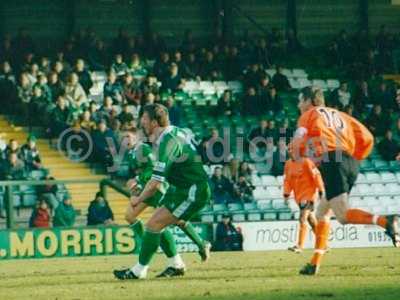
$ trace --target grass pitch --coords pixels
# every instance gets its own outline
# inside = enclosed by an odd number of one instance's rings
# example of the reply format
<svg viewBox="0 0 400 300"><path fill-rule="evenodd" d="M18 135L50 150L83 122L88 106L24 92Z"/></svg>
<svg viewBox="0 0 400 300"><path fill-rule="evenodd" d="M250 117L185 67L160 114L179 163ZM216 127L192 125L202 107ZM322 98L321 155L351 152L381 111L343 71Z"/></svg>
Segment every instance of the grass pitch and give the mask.
<svg viewBox="0 0 400 300"><path fill-rule="evenodd" d="M299 255L284 251L235 253L213 253L211 260L205 264L200 263L196 254L183 254L189 270L185 277L174 279L154 279L155 275L163 269L165 260L162 255L157 255L149 275L149 280L120 282L114 279L111 272L115 268L131 265L137 259L129 256L120 256L34 260L0 261L0 299L6 300L21 299L45 300L78 299L172 299L180 300L199 299L221 299L225 300L244 299L289 299L293 300L310 299L400 299L400 251L392 248L378 249L334 249L326 255L320 274L313 278L297 276L300 267L310 259L311 251Z"/></svg>

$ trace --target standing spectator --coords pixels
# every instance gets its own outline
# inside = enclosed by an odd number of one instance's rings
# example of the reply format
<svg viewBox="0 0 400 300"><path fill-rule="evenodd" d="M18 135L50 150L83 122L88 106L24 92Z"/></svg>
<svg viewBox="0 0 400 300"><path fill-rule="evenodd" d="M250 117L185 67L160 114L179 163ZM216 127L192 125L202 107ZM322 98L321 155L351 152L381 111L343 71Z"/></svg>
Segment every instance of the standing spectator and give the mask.
<svg viewBox="0 0 400 300"><path fill-rule="evenodd" d="M215 204L221 204L228 203L232 201L232 198L233 186L231 182L227 177L222 174L222 170L221 167L217 167L214 169L214 173L211 177L211 188L214 201Z"/></svg>
<svg viewBox="0 0 400 300"><path fill-rule="evenodd" d="M166 106L168 110L169 114L169 119L172 125L180 127L181 113L180 109L174 102L174 100L172 96L169 96L166 102Z"/></svg>
<svg viewBox="0 0 400 300"><path fill-rule="evenodd" d="M4 61L1 65L0 74L0 93L2 96L0 99L0 112L8 112L12 109L12 105L15 100L16 91L15 80L15 76L12 69L10 64L8 61Z"/></svg>
<svg viewBox="0 0 400 300"><path fill-rule="evenodd" d="M188 79L192 79L201 78L199 77L200 71L200 65L196 58L196 55L193 53L189 53L187 58L185 66L186 66L185 71L185 78Z"/></svg>
<svg viewBox="0 0 400 300"><path fill-rule="evenodd" d="M111 97L111 100L112 98L114 104L118 104L122 103L123 99L123 89L120 84L117 80L117 75L114 71L110 71L108 74L107 80L105 84L103 89L104 95L104 97Z"/></svg>
<svg viewBox="0 0 400 300"><path fill-rule="evenodd" d="M353 99L354 108L359 112L362 112L367 105L372 105L373 102L370 93L369 89L368 84L366 81L362 81L356 90Z"/></svg>
<svg viewBox="0 0 400 300"><path fill-rule="evenodd" d="M243 236L241 232L233 225L230 215L224 214L222 217L222 221L217 225L216 232L216 236L213 247L214 251L243 251Z"/></svg>
<svg viewBox="0 0 400 300"><path fill-rule="evenodd" d="M51 219L49 210L47 204L45 200L40 200L37 205L35 209L34 209L30 218L29 224L31 228L49 228L50 226L50 219Z"/></svg>
<svg viewBox="0 0 400 300"><path fill-rule="evenodd" d="M399 156L400 152L400 146L398 142L393 139L393 135L391 130L387 130L385 133L385 137L379 142L378 146L378 150L384 160L388 161L392 161L397 159L400 158Z"/></svg>
<svg viewBox="0 0 400 300"><path fill-rule="evenodd" d="M111 225L115 224L114 219L113 213L108 203L104 198L100 192L98 192L94 200L90 202L90 204L88 210L87 221L87 225Z"/></svg>
<svg viewBox="0 0 400 300"><path fill-rule="evenodd" d="M385 82L381 82L379 86L377 93L376 91L375 100L376 104L380 104L382 108L385 112L389 112L396 111L398 107L398 106L395 100L395 96L394 91L390 90Z"/></svg>
<svg viewBox="0 0 400 300"><path fill-rule="evenodd" d="M216 109L216 114L219 116L228 116L228 117L232 116L236 114L236 109L234 101L232 99L232 95L230 90L225 90L223 94L219 100L218 101Z"/></svg>
<svg viewBox="0 0 400 300"><path fill-rule="evenodd" d="M283 72L283 68L281 66L277 66L276 69L276 73L273 75L272 80L272 84L274 85L278 92L281 91L286 91L290 89L291 89L291 87L288 79L287 76L282 73Z"/></svg>
<svg viewBox="0 0 400 300"><path fill-rule="evenodd" d="M75 221L76 213L74 207L72 206L71 197L68 195L66 195L63 200L58 206L55 210L55 211L53 219L53 226L56 227L71 227L74 225Z"/></svg>
<svg viewBox="0 0 400 300"><path fill-rule="evenodd" d="M90 90L93 85L93 81L92 80L91 75L87 69L85 67L85 63L83 59L79 59L76 61L75 70L75 71L79 78L79 82L87 95L91 94L90 93Z"/></svg>
<svg viewBox="0 0 400 300"><path fill-rule="evenodd" d="M21 155L27 169L27 171L37 170L41 168L42 168L41 159L38 148L36 146L36 137L32 135L30 135L27 140L27 143L21 147Z"/></svg>

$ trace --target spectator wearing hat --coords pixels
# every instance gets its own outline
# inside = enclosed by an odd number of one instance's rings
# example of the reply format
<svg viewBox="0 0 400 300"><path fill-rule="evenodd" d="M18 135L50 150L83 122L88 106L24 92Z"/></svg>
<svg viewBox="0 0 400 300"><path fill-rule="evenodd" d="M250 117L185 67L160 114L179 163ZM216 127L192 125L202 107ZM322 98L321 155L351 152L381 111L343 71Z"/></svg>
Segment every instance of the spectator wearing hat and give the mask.
<svg viewBox="0 0 400 300"><path fill-rule="evenodd" d="M58 206L55 210L54 216L53 219L53 226L56 227L71 227L74 225L75 221L76 213L74 208L72 205L71 198L69 195L65 195L64 199L63 200Z"/></svg>
<svg viewBox="0 0 400 300"><path fill-rule="evenodd" d="M50 221L51 219L50 212L47 205L46 201L42 199L37 204L34 210L33 211L29 221L29 225L32 229L32 227L37 228L49 228L50 226Z"/></svg>
<svg viewBox="0 0 400 300"><path fill-rule="evenodd" d="M90 202L90 204L88 210L87 221L87 225L111 225L115 224L114 219L113 213L108 203L104 198L101 193L102 192L97 192L94 200Z"/></svg>
<svg viewBox="0 0 400 300"><path fill-rule="evenodd" d="M234 226L232 222L231 216L227 214L223 214L221 222L217 223L216 233L216 237L213 246L214 251L243 251L243 236L239 229Z"/></svg>
<svg viewBox="0 0 400 300"><path fill-rule="evenodd" d="M38 149L36 145L36 137L32 135L27 138L27 143L25 144L21 147L21 155L22 159L24 162L27 169L27 171L37 170L42 168L42 166L40 154Z"/></svg>

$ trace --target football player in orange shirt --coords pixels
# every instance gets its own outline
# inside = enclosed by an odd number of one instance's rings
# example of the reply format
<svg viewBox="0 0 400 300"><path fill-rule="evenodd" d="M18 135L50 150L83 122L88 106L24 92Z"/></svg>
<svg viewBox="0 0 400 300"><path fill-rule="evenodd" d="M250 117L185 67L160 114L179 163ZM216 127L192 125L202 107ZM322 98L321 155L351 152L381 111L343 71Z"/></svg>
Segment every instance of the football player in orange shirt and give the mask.
<svg viewBox="0 0 400 300"><path fill-rule="evenodd" d="M315 233L315 227L317 223L314 213L314 204L317 199L318 194L322 197L324 190L324 185L319 171L311 159L306 157L301 157L296 159L292 154L290 159L286 161L284 169L284 198L286 203L288 202L291 192L294 191L294 198L300 209L299 227L298 238L298 244L287 249L298 254L302 252L307 234L307 221Z"/></svg>
<svg viewBox="0 0 400 300"><path fill-rule="evenodd" d="M395 247L400 247L400 238L398 230L398 217L394 215L388 216L378 216L359 209L353 209L349 207L348 197L359 172L359 161L365 159L373 149L373 136L360 122L348 115L335 109L326 107L322 90L305 87L299 95L299 107L301 114L292 144L295 155L303 155L311 149L316 159L325 185L326 197L321 200L316 212L317 221L315 249L311 262L300 270L301 275L317 275L326 248L330 227L331 214L334 213L338 221L342 224L375 224L385 229L386 234L390 237Z"/></svg>

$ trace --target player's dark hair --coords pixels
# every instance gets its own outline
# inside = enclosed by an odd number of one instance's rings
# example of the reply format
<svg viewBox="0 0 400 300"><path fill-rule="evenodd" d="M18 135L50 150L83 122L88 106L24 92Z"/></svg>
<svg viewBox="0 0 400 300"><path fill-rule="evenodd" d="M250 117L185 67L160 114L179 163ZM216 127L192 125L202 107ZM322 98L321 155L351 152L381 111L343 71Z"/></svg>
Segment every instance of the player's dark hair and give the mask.
<svg viewBox="0 0 400 300"><path fill-rule="evenodd" d="M155 120L161 127L165 127L169 125L170 124L169 119L169 114L167 109L164 105L158 104L149 104L143 107L143 113L147 113L149 117L151 120Z"/></svg>

